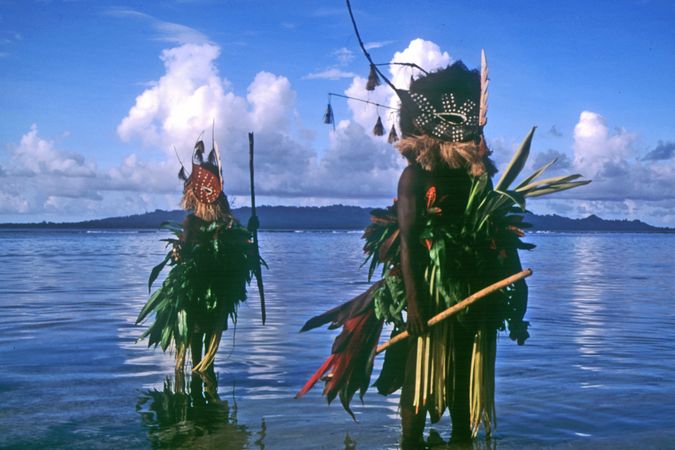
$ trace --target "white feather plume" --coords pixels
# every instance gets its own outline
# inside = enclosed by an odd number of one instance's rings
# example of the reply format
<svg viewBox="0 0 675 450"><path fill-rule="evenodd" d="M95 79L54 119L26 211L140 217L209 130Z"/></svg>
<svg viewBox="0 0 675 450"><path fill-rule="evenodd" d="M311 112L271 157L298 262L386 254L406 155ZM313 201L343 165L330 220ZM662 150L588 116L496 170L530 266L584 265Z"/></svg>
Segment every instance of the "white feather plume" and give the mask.
<svg viewBox="0 0 675 450"><path fill-rule="evenodd" d="M480 104L479 121L479 125L482 126L486 125L487 121L488 99L488 87L489 83L487 63L484 48L481 51L481 85Z"/></svg>

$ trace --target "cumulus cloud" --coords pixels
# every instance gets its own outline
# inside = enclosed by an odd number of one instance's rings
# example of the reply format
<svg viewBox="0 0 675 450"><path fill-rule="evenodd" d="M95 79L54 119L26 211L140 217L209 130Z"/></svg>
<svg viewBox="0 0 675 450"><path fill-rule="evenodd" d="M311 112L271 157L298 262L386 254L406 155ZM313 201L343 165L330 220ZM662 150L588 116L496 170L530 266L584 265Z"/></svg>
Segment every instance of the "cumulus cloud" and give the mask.
<svg viewBox="0 0 675 450"><path fill-rule="evenodd" d="M247 105L245 100L229 92L230 84L226 79L221 79L213 62L221 53L217 46L210 44L188 44L163 51L160 57L164 64L166 72L153 86L147 89L137 97L134 105L118 126L117 133L123 141L128 142L139 137L143 144L150 147L161 148L168 152L172 151L170 146L175 145L180 149L191 146L204 127L215 119L222 123L239 124L242 130L248 129L251 123L242 120L247 119Z"/></svg>
<svg viewBox="0 0 675 450"><path fill-rule="evenodd" d="M176 166L167 161L141 161L133 154L126 157L122 163L112 168L102 169L79 153L61 149L54 141L41 137L35 123L21 138L18 144L10 146L10 158L0 171L0 215L53 213L70 214L75 218L96 217L103 213L118 214L122 211L142 212L147 205L139 201L140 197L151 192L155 197L154 204L174 207L176 203L177 185L174 181ZM119 199L124 196L137 200L133 207L127 208L133 202L125 201L126 209L120 209ZM165 201L168 197L174 197L172 202Z"/></svg>
<svg viewBox="0 0 675 450"><path fill-rule="evenodd" d="M22 137L20 143L13 152L14 166L21 174L26 176L47 175L61 175L65 177L93 177L96 170L95 164L88 162L80 155L76 153L59 151L54 148L53 142L42 139L38 136L37 124L33 124L29 132Z"/></svg>
<svg viewBox="0 0 675 450"><path fill-rule="evenodd" d="M256 132L257 190L258 194L280 197L313 197L350 198L356 195L364 195L368 197L391 196L396 176L394 172L401 169L397 153L385 143L372 141L363 127L351 122L342 123L331 135L329 147L322 153L313 148L307 132L297 126L296 94L287 78L267 72L259 72L248 86L246 97L240 97L233 93L231 83L220 76L215 64L219 49L211 44L188 44L162 52L161 56L165 67L165 74L137 97L135 104L118 126L118 135L126 142L142 142L146 147L161 149L169 162L174 160L172 144L177 146L183 160L189 161L193 144L199 133L215 119L217 140L220 144L224 162L225 188L228 194L243 195L248 193L248 178L247 130ZM132 168L141 162L133 159L126 169L119 168L117 174L127 173L131 176ZM387 187L373 188L378 183Z"/></svg>
<svg viewBox="0 0 675 450"><path fill-rule="evenodd" d="M623 128L610 129L604 117L592 111L582 111L573 133L573 155L570 168L593 181L590 185L562 193L562 197L584 200L589 210L605 201L604 210L611 212L616 211L617 205L637 201L641 204L645 202L658 202L668 199L675 199L675 160L640 160L636 146L636 135ZM549 150L550 154L537 155L543 162L544 157L555 156L556 152ZM563 156L562 162L569 163ZM664 145L659 147L668 148Z"/></svg>
<svg viewBox="0 0 675 450"><path fill-rule="evenodd" d="M390 110L348 100L350 116L341 120L329 134L327 149L317 149L311 131L303 129L296 108L297 93L286 76L260 71L246 87L244 96L235 93L233 84L221 74L216 64L221 48L201 38L184 34L179 45L161 52L164 72L142 89L116 128L121 142L138 147L113 167L99 168L96 163L39 135L37 125L32 126L10 150L10 158L0 166L0 214L58 213L94 217L134 213L157 208L177 208L181 185L176 176L179 166L174 154L174 145L182 160L189 163L195 139L205 130L207 145L213 120L224 163L225 192L234 197L248 195L248 131L256 132L256 186L258 194L281 204L323 204L336 202L382 204L395 195L396 181L405 162L383 137L372 136L372 128L379 114L388 130L398 119ZM532 166L539 166L558 157L557 171L578 172L593 180L591 185L563 193L557 200L536 201L545 211L634 217L647 211L665 223L672 221L675 198L675 143L663 142L640 158L636 135L623 128L611 128L600 114L583 110L574 129L571 154L552 149L533 153ZM429 71L451 64L453 58L433 42L417 39L391 57L391 62L412 62ZM354 78L344 94L397 108L398 99L388 86L383 85L370 92L365 90L366 78L336 69L332 76ZM516 144L496 136L488 142L500 167L508 161ZM407 88L411 74L417 75L415 68L390 66L390 78L399 88ZM156 30L167 30L181 36L177 28L156 26ZM548 134L563 133L554 126ZM116 14L136 14L128 9ZM349 59L347 52L337 58Z"/></svg>
<svg viewBox="0 0 675 450"><path fill-rule="evenodd" d="M613 170L625 164L625 159L633 153L633 144L636 136L623 129L617 129L612 133L608 128L603 117L599 114L589 111L583 111L574 129L574 142L573 146L575 166L583 170L587 176L602 177L605 170Z"/></svg>

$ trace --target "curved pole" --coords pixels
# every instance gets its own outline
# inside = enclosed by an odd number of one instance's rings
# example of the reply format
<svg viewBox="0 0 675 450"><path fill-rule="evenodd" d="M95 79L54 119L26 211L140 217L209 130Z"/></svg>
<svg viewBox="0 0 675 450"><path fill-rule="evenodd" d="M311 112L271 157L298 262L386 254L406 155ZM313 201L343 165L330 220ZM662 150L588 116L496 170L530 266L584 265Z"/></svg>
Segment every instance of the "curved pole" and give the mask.
<svg viewBox="0 0 675 450"><path fill-rule="evenodd" d="M532 275L532 270L528 268L524 270L480 290L428 320L427 325L431 327L449 318L484 297L515 282ZM376 355L382 352L392 345L406 339L410 336L408 331L404 331L376 348Z"/></svg>
<svg viewBox="0 0 675 450"><path fill-rule="evenodd" d="M393 84L383 73L377 66L373 61L364 44L362 40L358 29L355 20L351 6L350 1L346 0L347 7L354 30L359 44L365 56L371 65L392 89L396 92L397 88Z"/></svg>

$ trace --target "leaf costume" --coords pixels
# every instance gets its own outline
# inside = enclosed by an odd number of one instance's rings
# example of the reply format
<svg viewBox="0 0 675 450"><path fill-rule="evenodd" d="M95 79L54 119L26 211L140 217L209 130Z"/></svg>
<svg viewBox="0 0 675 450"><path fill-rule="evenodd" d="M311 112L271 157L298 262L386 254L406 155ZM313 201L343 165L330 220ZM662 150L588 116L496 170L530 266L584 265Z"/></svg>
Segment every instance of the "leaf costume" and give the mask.
<svg viewBox="0 0 675 450"><path fill-rule="evenodd" d="M548 194L582 185L589 181L575 181L580 175L539 179L552 162L534 172L515 187L511 187L527 160L534 130L529 133L499 181L493 186L490 176L495 172L483 135L487 104L487 68L484 57L481 73L470 71L459 61L445 69L412 80L409 90L396 89L401 100L400 127L403 138L396 146L411 164L409 168L431 179L447 179L453 186L432 184L425 186L423 204L418 209L417 250L421 257L414 262L421 267L429 317L444 310L486 286L521 270L518 250L535 247L523 241L525 198ZM382 369L374 385L382 395L391 394L406 384L406 377L413 377L414 389L403 392L401 403L410 402L418 412L427 411L434 423L459 395L467 395L470 434L475 437L482 423L488 435L495 423L494 392L494 374L497 332L508 330L511 338L521 344L529 337L524 316L527 305L527 286L521 281L467 308L459 314L435 326L423 335L387 348ZM329 323L329 329L342 327L329 357L297 395L302 396L320 379L325 380L324 394L329 402L338 396L344 408L353 416L349 403L358 390L362 399L370 383L376 349L384 323L392 325L392 336L405 330L408 302L403 274L399 206L396 202L388 208L375 210L363 236L370 280L381 266L382 277L365 292L348 302L309 320L301 332ZM465 387L456 384L460 378L460 371L471 372ZM438 173L444 174L444 178L432 177ZM453 410L453 436L456 423Z"/></svg>
<svg viewBox="0 0 675 450"><path fill-rule="evenodd" d="M205 372L213 363L223 331L228 329L230 320L236 326L238 305L247 299L246 288L254 276L259 276L259 268L262 261L252 240L251 232L243 226L232 216L227 198L222 191L219 159L215 144L207 161L203 161L204 145L202 141L198 141L195 147L191 176L187 177L182 167L179 177L185 181L182 207L193 212L186 217L184 224L165 223L162 227L174 233L174 238L164 239L170 247L163 261L152 269L148 285L149 291L161 271L168 265L170 270L162 284L150 297L138 316L137 323L142 322L154 312L154 321L140 338L148 338L148 345L160 346L164 352L173 344L176 350L176 370L183 370L187 350L191 349L194 371ZM205 351L202 359L202 344Z"/></svg>

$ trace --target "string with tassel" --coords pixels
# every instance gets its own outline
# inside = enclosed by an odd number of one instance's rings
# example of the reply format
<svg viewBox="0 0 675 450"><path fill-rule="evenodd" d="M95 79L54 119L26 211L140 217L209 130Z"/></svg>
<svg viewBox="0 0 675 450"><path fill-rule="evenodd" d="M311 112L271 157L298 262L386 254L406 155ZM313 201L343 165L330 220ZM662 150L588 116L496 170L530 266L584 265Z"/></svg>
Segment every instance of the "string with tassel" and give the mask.
<svg viewBox="0 0 675 450"><path fill-rule="evenodd" d="M378 108L382 108L394 111L398 111L398 109L393 107L370 101L345 95L334 93L328 93L328 103L323 116L323 124L333 125L333 129L335 130L335 126L334 113L331 104L331 97L334 96L356 101L375 106ZM378 113L378 122L373 130L374 134L378 136L384 135L384 128ZM376 134L381 130L380 134Z"/></svg>

